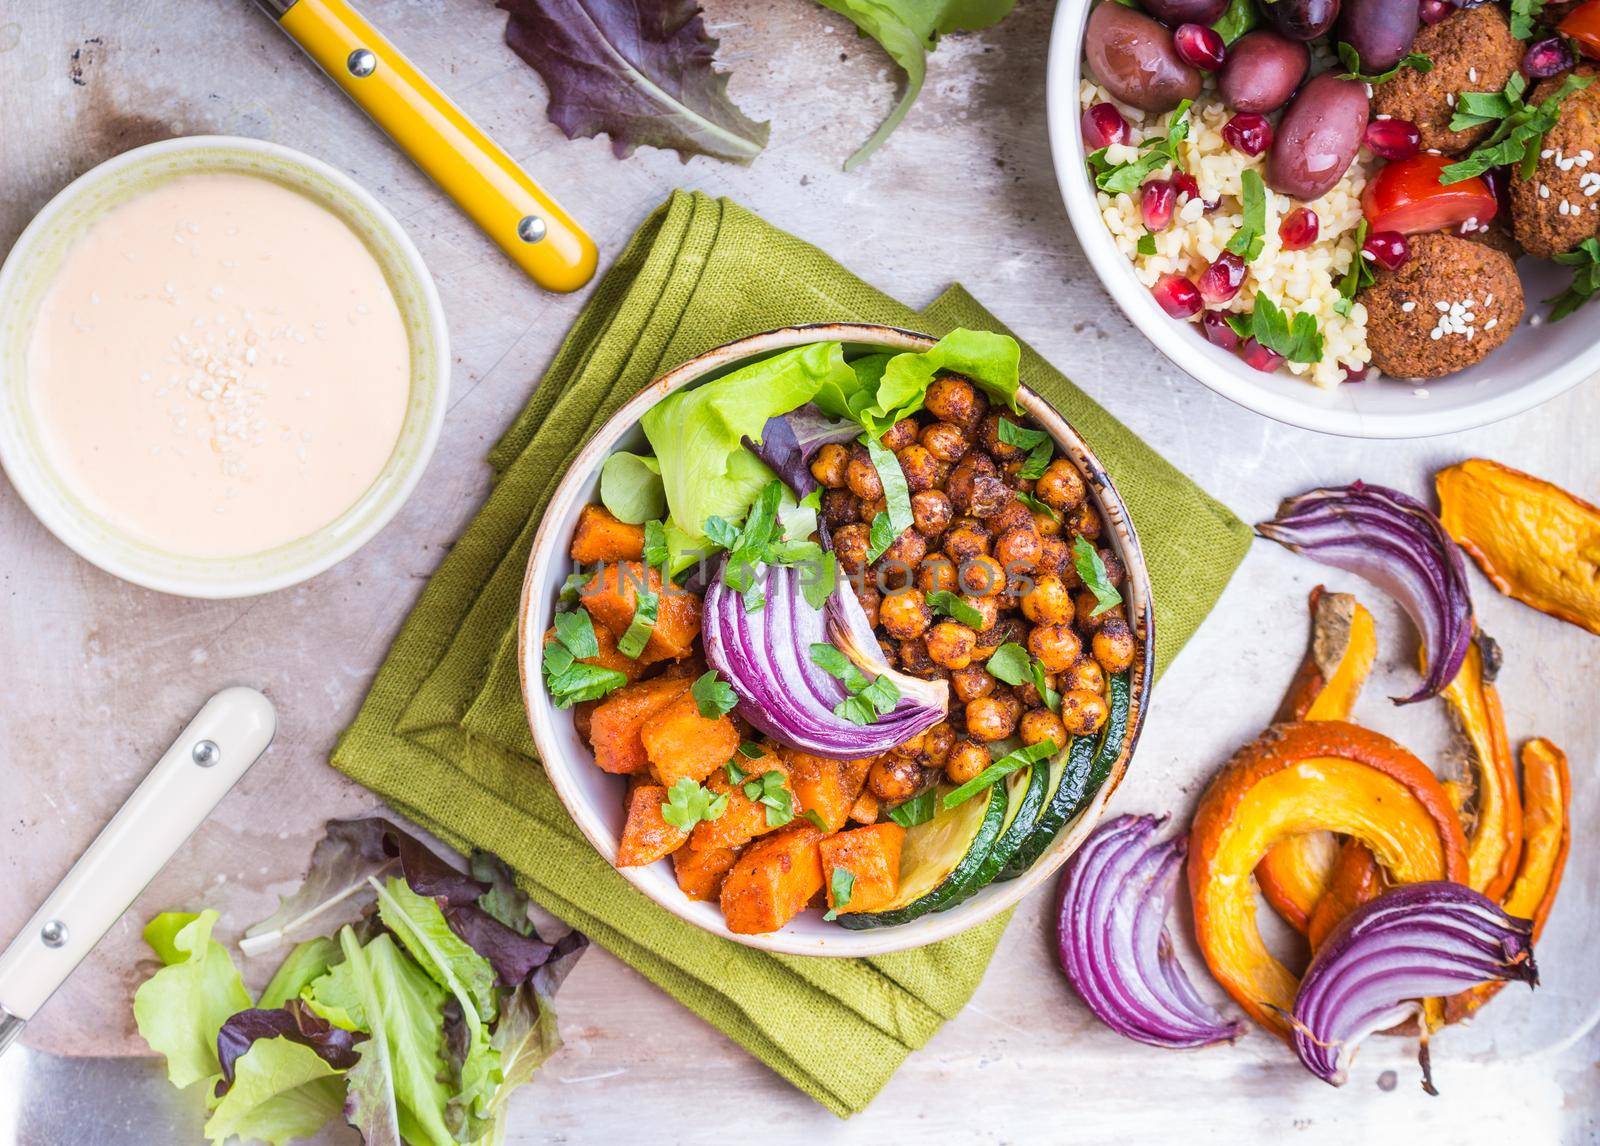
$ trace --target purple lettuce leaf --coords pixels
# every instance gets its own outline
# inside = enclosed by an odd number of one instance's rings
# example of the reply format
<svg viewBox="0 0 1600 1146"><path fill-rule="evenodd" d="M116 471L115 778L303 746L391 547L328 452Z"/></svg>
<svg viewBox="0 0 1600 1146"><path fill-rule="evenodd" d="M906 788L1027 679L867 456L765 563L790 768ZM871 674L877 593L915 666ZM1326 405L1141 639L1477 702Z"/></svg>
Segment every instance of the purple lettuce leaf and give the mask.
<svg viewBox="0 0 1600 1146"><path fill-rule="evenodd" d="M267 1010L254 1008L238 1012L225 1021L218 1034L217 1047L223 1078L217 1082L215 1093L219 1099L233 1084L235 1063L260 1039L283 1037L309 1048L336 1070L347 1070L357 1062L356 1042L368 1036L336 1027L317 1015L298 999L291 999L281 1008Z"/></svg>

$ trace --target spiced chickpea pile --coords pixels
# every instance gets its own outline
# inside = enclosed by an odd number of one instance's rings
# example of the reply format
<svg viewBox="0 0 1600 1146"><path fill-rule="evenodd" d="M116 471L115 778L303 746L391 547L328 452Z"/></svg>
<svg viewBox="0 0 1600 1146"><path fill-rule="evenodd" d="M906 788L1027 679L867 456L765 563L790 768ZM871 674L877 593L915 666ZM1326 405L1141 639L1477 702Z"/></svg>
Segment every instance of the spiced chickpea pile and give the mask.
<svg viewBox="0 0 1600 1146"><path fill-rule="evenodd" d="M1106 677L1129 668L1137 654L1134 636L1121 606L1094 615L1098 599L1084 587L1072 554L1076 537L1094 544L1111 582L1121 587L1126 572L1112 548L1099 544L1105 524L1088 500L1083 478L1069 460L1056 457L1036 480L1020 477L1028 451L1001 440L1000 419L1034 430L1027 417L992 411L984 394L960 376L944 375L930 385L922 413L898 421L880 440L895 453L909 487L914 523L870 565L870 522L887 507L882 482L864 445L827 445L810 466L823 488L820 515L842 570L851 579L890 664L911 675L948 680L953 694L949 719L872 763L868 792L885 807L899 804L936 782L941 769L951 784L965 784L992 763L987 743L1015 736L1028 745L1095 734L1107 721ZM984 664L1006 643L1020 643L1043 669L1045 686L1061 695L1059 715L1048 707L1033 683L1005 685ZM952 593L976 611L981 628L939 614L929 595Z"/></svg>

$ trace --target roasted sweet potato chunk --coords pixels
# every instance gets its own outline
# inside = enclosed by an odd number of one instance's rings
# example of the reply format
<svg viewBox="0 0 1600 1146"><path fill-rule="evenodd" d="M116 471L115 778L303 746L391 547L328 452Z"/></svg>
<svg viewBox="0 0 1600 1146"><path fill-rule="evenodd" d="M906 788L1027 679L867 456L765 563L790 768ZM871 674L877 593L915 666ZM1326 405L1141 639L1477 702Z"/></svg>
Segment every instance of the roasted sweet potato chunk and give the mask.
<svg viewBox="0 0 1600 1146"><path fill-rule="evenodd" d="M691 845L674 851L672 857L676 876L680 888L689 899L700 901L715 899L720 892L725 876L737 860L738 852L731 848L716 848L697 850L693 847L691 838Z"/></svg>
<svg viewBox="0 0 1600 1146"><path fill-rule="evenodd" d="M641 866L650 864L679 849L688 839L689 834L667 822L661 814L667 799L667 790L659 785L643 784L632 789L628 798L628 810L618 851L617 867Z"/></svg>
<svg viewBox="0 0 1600 1146"><path fill-rule="evenodd" d="M798 822L750 845L734 864L724 880L719 899L728 930L742 934L758 934L778 930L802 910L824 885L818 844L825 834L808 822Z"/></svg>
<svg viewBox="0 0 1600 1146"><path fill-rule="evenodd" d="M570 554L574 561L585 564L624 560L641 560L643 555L644 531L642 526L622 522L600 505L586 505L581 511L571 544Z"/></svg>
<svg viewBox="0 0 1600 1146"><path fill-rule="evenodd" d="M687 693L693 681L680 677L660 677L627 685L610 694L600 702L591 715L589 738L595 754L595 763L604 771L616 774L638 773L646 769L649 763L641 732L654 714Z"/></svg>
<svg viewBox="0 0 1600 1146"><path fill-rule="evenodd" d="M815 756L796 750L786 750L785 754L794 791L799 801L798 815L812 810L819 815L828 831L839 831L845 826L852 808L865 786L872 759L838 760Z"/></svg>
<svg viewBox="0 0 1600 1146"><path fill-rule="evenodd" d="M685 691L663 708L651 713L641 732L646 754L658 780L669 788L685 776L698 782L703 780L732 756L740 741L738 730L729 716L706 718L700 714L696 700L686 689L691 682L684 680Z"/></svg>
<svg viewBox="0 0 1600 1146"><path fill-rule="evenodd" d="M788 795L792 816L800 816L788 766L776 754L769 754L756 759L748 759L741 755L734 758L746 775L745 779L736 783L729 781L725 768L715 768L706 784L713 792L728 794L728 803L724 814L718 819L697 824L690 836L690 847L699 850L741 847L750 840L775 830L784 824L769 825L769 806L748 797L744 787L769 772L777 772L782 778L784 790Z"/></svg>
<svg viewBox="0 0 1600 1146"><path fill-rule="evenodd" d="M879 910L894 902L899 890L900 860L905 830L892 821L838 833L819 842L819 853L830 908L839 914ZM841 907L834 901L833 874L836 869L848 870L855 878L847 904Z"/></svg>
<svg viewBox="0 0 1600 1146"><path fill-rule="evenodd" d="M691 654L700 630L701 599L693 594L672 585L664 586L659 571L636 561L623 561L603 565L579 591L582 604L596 622L610 630L615 638L626 632L634 617L639 589L646 588L658 595L658 615L648 643L638 659L646 665L669 659L681 659Z"/></svg>

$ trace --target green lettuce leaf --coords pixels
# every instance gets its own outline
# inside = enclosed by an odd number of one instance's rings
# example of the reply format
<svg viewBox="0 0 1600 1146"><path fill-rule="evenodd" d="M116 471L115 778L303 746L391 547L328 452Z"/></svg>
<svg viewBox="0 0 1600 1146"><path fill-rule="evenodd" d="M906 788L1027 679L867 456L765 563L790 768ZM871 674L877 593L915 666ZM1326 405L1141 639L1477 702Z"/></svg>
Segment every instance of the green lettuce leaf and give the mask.
<svg viewBox="0 0 1600 1146"><path fill-rule="evenodd" d="M134 998L134 1013L139 1033L152 1048L166 1058L169 1080L180 1089L221 1074L216 1048L218 1032L230 1016L253 1005L229 953L210 937L219 915L210 909L197 914L167 913L156 916L145 929L145 939L166 965L138 988Z"/></svg>
<svg viewBox="0 0 1600 1146"><path fill-rule="evenodd" d="M257 1040L234 1064L234 1080L203 1129L210 1142L221 1143L232 1137L269 1142L275 1146L314 1135L341 1110L345 1091L343 1073L331 1066L312 1049L284 1037Z"/></svg>
<svg viewBox="0 0 1600 1146"><path fill-rule="evenodd" d="M665 492L659 461L653 457L620 451L609 456L602 467L599 492L602 504L614 516L624 522L641 525L652 520L662 518L666 512Z"/></svg>
<svg viewBox="0 0 1600 1146"><path fill-rule="evenodd" d="M298 944L276 971L264 990L257 1005L263 1009L272 1009L281 1007L290 1000L298 997L314 981L325 975L334 964L343 959L338 943L332 937L319 937Z"/></svg>
<svg viewBox="0 0 1600 1146"><path fill-rule="evenodd" d="M927 351L871 356L853 361L851 375L841 386L820 388L813 401L830 416L854 419L875 437L880 436L899 420L922 409L928 388L939 371L951 371L968 377L992 399L1016 412L1021 348L1012 338L990 332L956 329Z"/></svg>

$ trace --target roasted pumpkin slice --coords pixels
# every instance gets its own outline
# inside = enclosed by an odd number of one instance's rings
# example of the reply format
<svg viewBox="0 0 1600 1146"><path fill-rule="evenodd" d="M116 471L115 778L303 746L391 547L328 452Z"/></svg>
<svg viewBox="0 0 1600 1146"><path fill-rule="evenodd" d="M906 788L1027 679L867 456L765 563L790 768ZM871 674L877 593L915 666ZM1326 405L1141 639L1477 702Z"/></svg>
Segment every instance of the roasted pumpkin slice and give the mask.
<svg viewBox="0 0 1600 1146"><path fill-rule="evenodd" d="M1499 655L1492 642L1476 633L1459 672L1443 694L1471 751L1471 784L1446 786L1460 809L1467 808L1468 872L1467 884L1493 900L1500 901L1515 877L1522 847L1523 813L1503 709L1492 680Z"/></svg>

